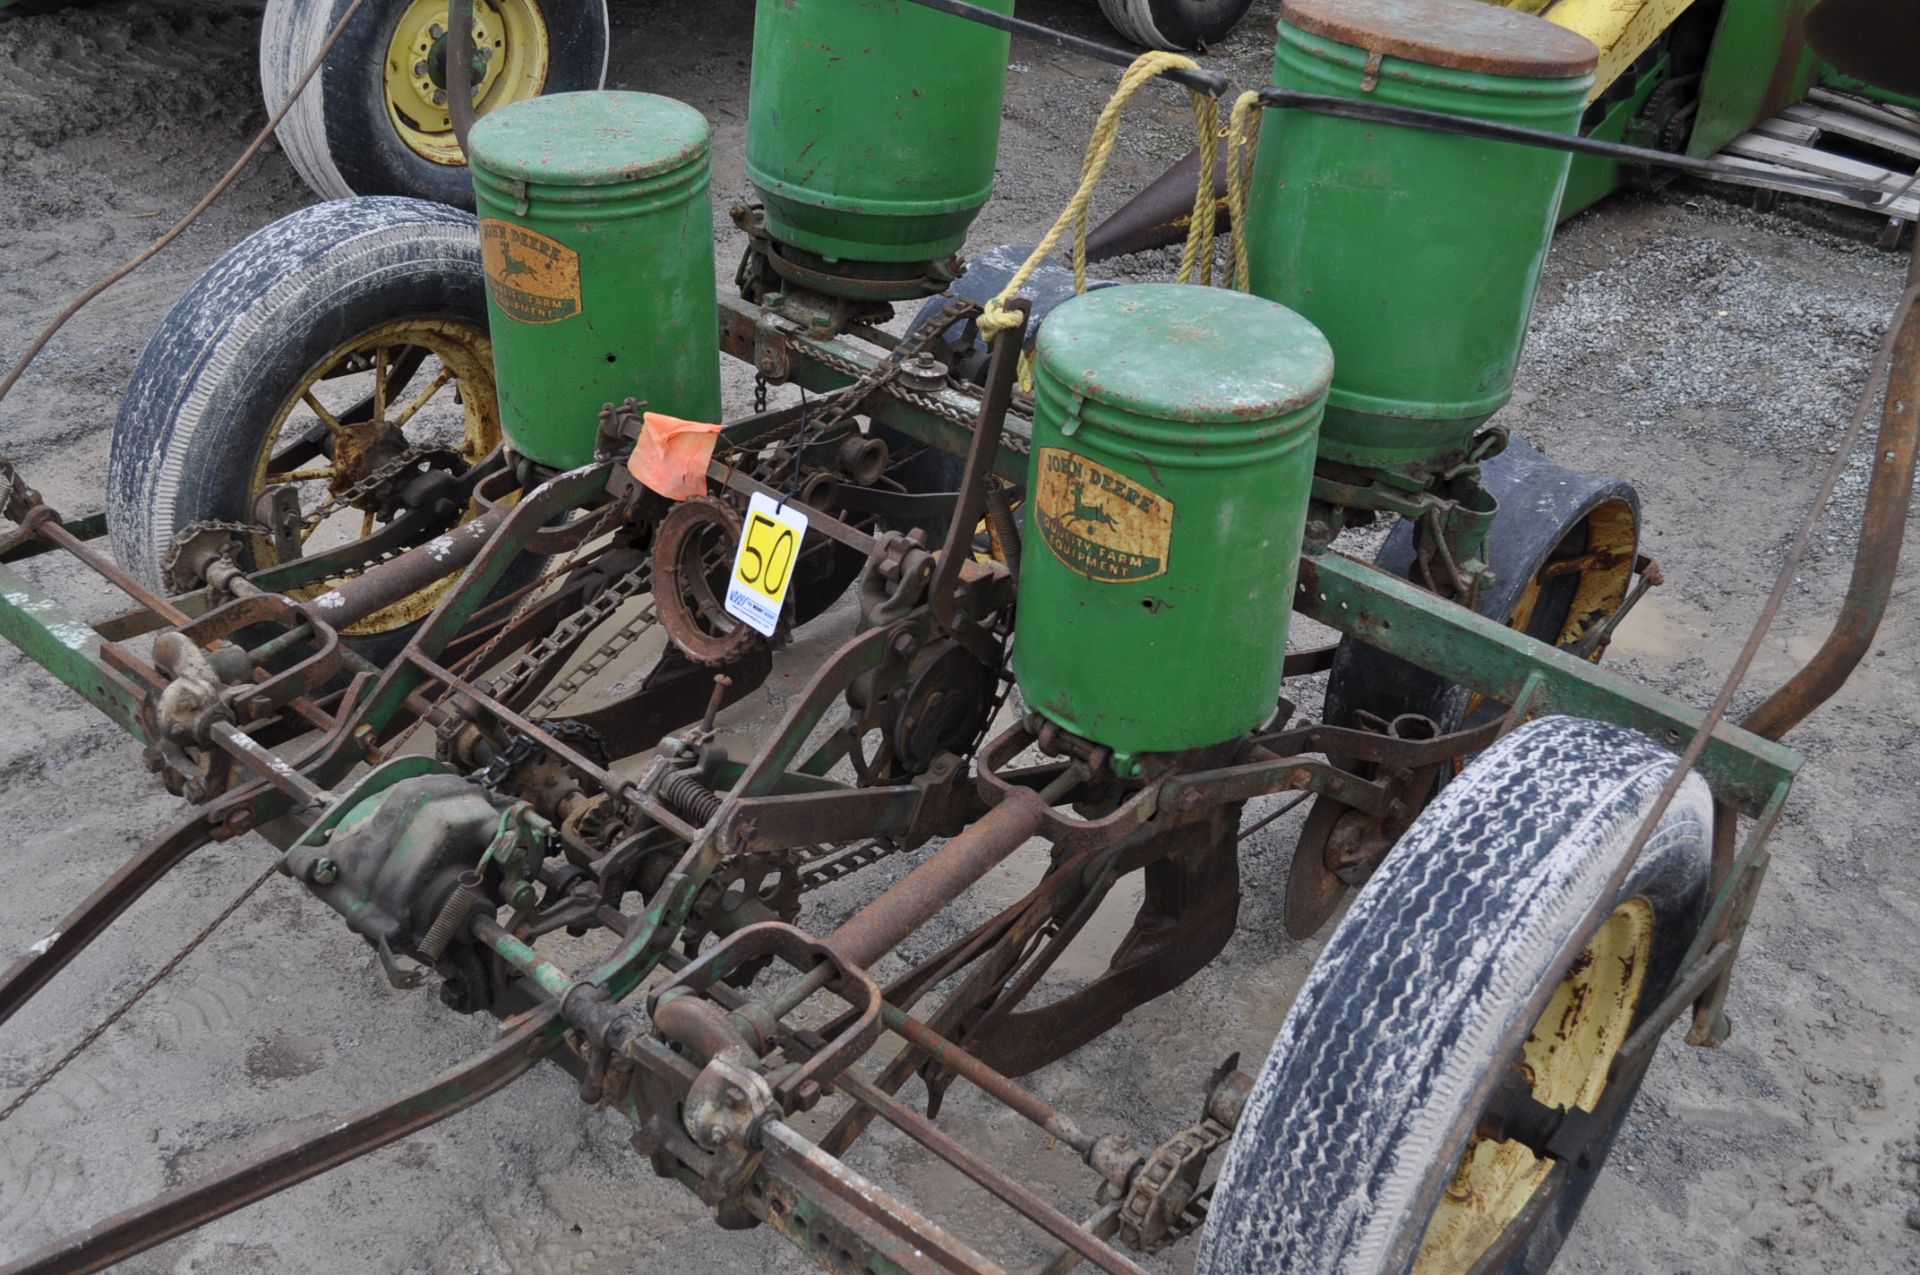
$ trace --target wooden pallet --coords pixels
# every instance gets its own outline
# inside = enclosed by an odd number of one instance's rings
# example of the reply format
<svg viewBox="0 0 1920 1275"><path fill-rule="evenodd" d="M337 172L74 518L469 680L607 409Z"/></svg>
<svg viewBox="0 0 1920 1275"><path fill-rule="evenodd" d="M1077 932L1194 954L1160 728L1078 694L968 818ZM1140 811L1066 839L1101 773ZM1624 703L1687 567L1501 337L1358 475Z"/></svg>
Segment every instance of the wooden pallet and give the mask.
<svg viewBox="0 0 1920 1275"><path fill-rule="evenodd" d="M1887 249L1896 246L1903 231L1920 218L1920 184L1913 181L1920 168L1920 112L1815 87L1806 99L1730 142L1721 154L1752 174L1727 174L1724 180L1765 190L1778 187L1771 179L1783 174L1807 174L1838 179L1879 192L1882 201L1872 211L1888 218L1876 241ZM1821 148L1822 141L1835 137L1883 153L1885 165ZM1795 190L1799 194L1856 207L1862 205L1841 195Z"/></svg>

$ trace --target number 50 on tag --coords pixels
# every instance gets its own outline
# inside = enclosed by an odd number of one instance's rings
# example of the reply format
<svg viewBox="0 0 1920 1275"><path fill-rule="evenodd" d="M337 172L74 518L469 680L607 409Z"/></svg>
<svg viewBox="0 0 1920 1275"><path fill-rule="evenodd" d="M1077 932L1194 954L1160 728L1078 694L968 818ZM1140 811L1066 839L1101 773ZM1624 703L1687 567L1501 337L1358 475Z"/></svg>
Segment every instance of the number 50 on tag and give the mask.
<svg viewBox="0 0 1920 1275"><path fill-rule="evenodd" d="M808 522L804 514L778 503L761 492L751 496L739 547L735 557L724 604L726 611L765 636L772 636L792 577Z"/></svg>

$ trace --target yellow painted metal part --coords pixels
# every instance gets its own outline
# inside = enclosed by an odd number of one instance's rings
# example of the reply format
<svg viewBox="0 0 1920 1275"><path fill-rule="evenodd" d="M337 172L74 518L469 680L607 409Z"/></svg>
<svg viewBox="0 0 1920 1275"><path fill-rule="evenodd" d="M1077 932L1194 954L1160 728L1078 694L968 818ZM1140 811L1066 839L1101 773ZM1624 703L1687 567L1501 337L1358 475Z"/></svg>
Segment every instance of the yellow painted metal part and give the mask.
<svg viewBox="0 0 1920 1275"><path fill-rule="evenodd" d="M1652 949L1654 921L1650 903L1636 896L1621 904L1593 936L1556 989L1522 1048L1522 1059L1536 1099L1544 1105L1592 1110L1606 1087L1610 1063L1631 1032ZM1519 1143L1476 1136L1466 1152L1433 1217L1413 1268L1415 1275L1440 1275L1471 1270L1521 1215L1552 1167Z"/></svg>
<svg viewBox="0 0 1920 1275"><path fill-rule="evenodd" d="M448 0L411 0L391 34L383 72L388 116L401 140L417 154L433 162L455 167L466 162L454 135L443 70L435 79L435 64L447 39ZM550 42L545 22L536 0L473 0L474 73L472 83L476 116L507 104L539 96L544 89L550 60Z"/></svg>
<svg viewBox="0 0 1920 1275"><path fill-rule="evenodd" d="M1602 502L1585 517L1586 542L1575 590L1559 632L1551 637L1554 646L1564 648L1577 645L1610 620L1625 602L1634 569L1638 536L1637 517L1632 507L1619 499ZM1506 621L1508 628L1528 632L1541 597L1545 575L1555 567L1551 562L1522 591ZM1485 705L1485 696L1471 694L1462 721L1472 722ZM1455 775L1463 771L1473 755L1456 758L1452 764ZM1597 663L1605 648L1595 647L1586 658Z"/></svg>
<svg viewBox="0 0 1920 1275"><path fill-rule="evenodd" d="M315 507L323 496L338 494L397 454L401 447L429 442L457 448L464 463L472 466L499 446L502 437L490 339L482 329L445 319L408 319L382 325L341 345L311 367L279 408L258 453L246 501L251 510L268 484L294 483L301 489L303 509ZM344 631L354 637L387 632L426 617L453 581L450 577L366 617ZM302 536L315 550L364 537L373 531L376 509L349 508L338 510ZM327 431L331 451L287 469L275 469L275 457L316 426ZM394 366L404 352L421 350L428 355L405 387L391 383ZM278 563L272 538L255 534L250 542L257 569ZM340 580L325 580L292 594L303 601L338 585ZM456 427L448 411L457 393L460 416ZM469 507L463 522L478 512Z"/></svg>
<svg viewBox="0 0 1920 1275"><path fill-rule="evenodd" d="M1601 52L1589 101L1594 100L1638 59L1690 6L1694 0L1490 0L1495 3L1541 16L1592 41Z"/></svg>

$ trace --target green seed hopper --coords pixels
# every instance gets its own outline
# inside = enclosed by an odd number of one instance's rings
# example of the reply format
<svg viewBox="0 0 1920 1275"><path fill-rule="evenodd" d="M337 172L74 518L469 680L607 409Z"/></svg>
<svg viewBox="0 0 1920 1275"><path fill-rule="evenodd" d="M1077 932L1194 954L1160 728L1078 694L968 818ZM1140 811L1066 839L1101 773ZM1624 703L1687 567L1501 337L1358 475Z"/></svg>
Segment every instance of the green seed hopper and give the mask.
<svg viewBox="0 0 1920 1275"><path fill-rule="evenodd" d="M739 213L737 289L715 291L708 126L691 107L637 93L522 102L473 131L478 219L428 202L370 198L305 208L240 243L182 298L138 363L115 434L108 513L68 519L0 460L0 633L127 732L181 812L0 975L2 1025L195 849L232 839L366 940L370 960L305 978L377 976L502 1028L449 1070L30 1253L5 1252L8 1272L96 1271L489 1099L547 1060L725 1229L765 1228L838 1275L1091 1269L1141 1275L1145 1258L1187 1244L1198 1272L1545 1269L1567 1236L1669 1025L1700 1046L1726 1040L1728 984L1801 756L1779 739L1834 692L1864 653L1889 602L1915 472L1920 332L1910 290L1884 354L1890 378L1846 616L1807 666L1741 718L1728 716L1736 678L1704 709L1598 663L1612 629L1660 575L1640 551L1632 486L1551 463L1498 426L1569 161L1595 52L1541 18L1455 0L1292 4L1249 196L1253 293L1151 281L1084 293L964 246L989 189L1008 16L939 0L764 0L758 10L747 170L764 203ZM1190 981L1279 893L1304 973L1265 1058L1197 1069L1191 1123L1049 1083L1044 1069ZM1311 802L1285 873L1241 850L1251 801ZM84 619L60 600L62 566L103 578L127 609ZM1375 563L1331 548L1339 529L1398 514ZM1004 1162L1016 1134L1075 1162L1035 1183ZM970 1227L952 1186L964 1179L1021 1224ZM719 394L721 358L757 382L752 405ZM1088 949L1105 906L1132 909L1120 940ZM876 1121L900 1134L879 1158L855 1154ZM1225 94L1204 68L1168 63L1181 84ZM1333 639L1288 649L1297 616ZM969 1118L939 1119L960 1084ZM1214 1006L1185 1004L1200 1039Z"/></svg>

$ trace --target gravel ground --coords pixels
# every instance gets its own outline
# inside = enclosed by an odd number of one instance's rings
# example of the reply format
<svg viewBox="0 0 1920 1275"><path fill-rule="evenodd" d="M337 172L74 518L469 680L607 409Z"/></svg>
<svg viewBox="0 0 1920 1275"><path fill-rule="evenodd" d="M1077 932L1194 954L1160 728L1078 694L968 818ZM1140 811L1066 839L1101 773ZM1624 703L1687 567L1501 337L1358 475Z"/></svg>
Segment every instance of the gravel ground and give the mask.
<svg viewBox="0 0 1920 1275"><path fill-rule="evenodd" d="M1920 1051L1912 849L1920 701L1910 569L1872 656L1836 701L1792 737L1810 758L1783 822L1730 1005L1737 1033L1717 1054L1666 1043L1615 1157L1558 1269L1573 1271L1920 1271ZM1564 462L1622 473L1641 487L1651 550L1670 581L1629 621L1608 659L1658 689L1704 703L1728 668L1838 434L1896 294L1903 261L1858 244L1827 216L1754 214L1703 191L1679 187L1654 197L1620 196L1566 226L1554 248L1509 424ZM147 1000L0 1129L0 1259L417 1082L482 1045L485 1029L381 984L368 953L329 913L277 878ZM483 1107L124 1264L138 1272L506 1271L710 1273L810 1269L767 1234L718 1232L690 1194L653 1179L614 1120L581 1107L564 1076L539 1073ZM106 0L83 8L0 15L1 358L9 360L68 297L188 208L263 119L252 68L258 11L221 0ZM1285 939L1278 911L1297 815L1247 840L1241 933L1208 972L1036 1079L1039 1091L1096 1124L1159 1138L1193 1119L1205 1073L1232 1048L1259 1059L1319 946ZM12 825L18 885L0 895L0 935L38 935L168 818L174 806L140 770L137 750L36 667L0 648L0 815ZM283 159L271 151L176 247L78 318L0 410L4 447L62 509L94 508L119 393L149 332L190 281L236 239L310 199ZM192 934L259 869L265 845L248 840L199 853L0 1034L0 1103L14 1095ZM720 271L732 271L725 205L748 194L741 170L749 0L635 5L615 9L612 83L684 97L714 120ZM976 227L974 247L1035 236L1071 190L1087 128L1114 79L1103 66L1021 43L1014 50L997 198ZM1862 493L1857 469L1827 518L1752 679L1769 688L1817 646L1839 598ZM1065 1156L956 1089L941 1123L1082 1210L1088 1181ZM1022 1251L1006 1214L964 1193L897 1139L876 1138L856 1162L952 1217L991 1251ZM1115 206L1190 144L1184 96L1153 90L1135 104L1101 206ZM1244 84L1264 76L1270 0L1215 59ZM1015 862L935 929L936 940L1009 898L1033 864ZM1024 14L1101 37L1099 15L1080 0L1028 0ZM819 897L809 918L830 920L899 868ZM64 577L60 595L97 616L110 600ZM771 706L794 694L804 669L769 685ZM1185 1272L1190 1248L1149 1265ZM1094 972L1076 951L1063 975Z"/></svg>

